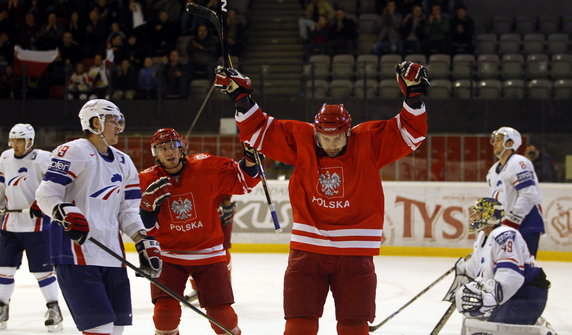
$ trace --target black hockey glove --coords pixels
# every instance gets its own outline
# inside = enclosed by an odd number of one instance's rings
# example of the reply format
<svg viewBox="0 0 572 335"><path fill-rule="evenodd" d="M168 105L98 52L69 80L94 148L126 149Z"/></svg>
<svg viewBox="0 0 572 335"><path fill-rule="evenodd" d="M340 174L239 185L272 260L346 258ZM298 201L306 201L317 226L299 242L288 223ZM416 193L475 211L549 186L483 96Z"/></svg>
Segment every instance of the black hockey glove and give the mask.
<svg viewBox="0 0 572 335"><path fill-rule="evenodd" d="M79 245L83 244L87 238L90 230L88 222L85 216L81 212L79 208L70 203L60 203L53 208L52 215L53 220L63 227L66 234L69 238Z"/></svg>
<svg viewBox="0 0 572 335"><path fill-rule="evenodd" d="M32 219L36 217L38 218L42 218L44 215L37 203L37 201L34 201L31 205L29 209L29 214L31 219Z"/></svg>
<svg viewBox="0 0 572 335"><path fill-rule="evenodd" d="M160 276L162 268L161 251L160 245L158 241L156 241L154 237L146 236L134 244L139 255L140 266L140 270L148 275L153 278L156 278Z"/></svg>
<svg viewBox="0 0 572 335"><path fill-rule="evenodd" d="M221 224L224 226L230 224L232 224L234 215L235 215L236 211L236 204L235 202L231 202L227 205L221 204L220 211L221 214L220 217Z"/></svg>
<svg viewBox="0 0 572 335"><path fill-rule="evenodd" d="M249 77L244 76L235 69L218 66L215 71L216 76L215 79L215 87L221 92L228 95L234 103L250 96L253 91L251 87L251 81Z"/></svg>
<svg viewBox="0 0 572 335"><path fill-rule="evenodd" d="M244 142L243 143L243 154L246 158L249 161L253 163L258 163L256 162L255 153L255 149L250 146ZM262 153L258 152L258 155L261 161L264 159L264 155Z"/></svg>
<svg viewBox="0 0 572 335"><path fill-rule="evenodd" d="M403 96L407 99L415 98L419 96L426 95L427 89L430 85L425 67L419 64L408 61L405 61L396 65L396 77Z"/></svg>

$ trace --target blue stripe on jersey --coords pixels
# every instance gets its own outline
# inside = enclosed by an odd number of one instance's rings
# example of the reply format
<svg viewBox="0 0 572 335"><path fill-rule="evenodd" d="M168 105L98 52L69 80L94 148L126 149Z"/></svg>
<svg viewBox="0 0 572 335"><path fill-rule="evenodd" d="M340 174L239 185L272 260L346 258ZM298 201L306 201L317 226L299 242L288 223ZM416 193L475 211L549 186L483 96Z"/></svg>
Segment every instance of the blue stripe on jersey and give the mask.
<svg viewBox="0 0 572 335"><path fill-rule="evenodd" d="M495 268L495 271L501 268L506 268L511 269L523 276L524 276L524 270L522 270L515 264L511 262L502 262L497 264Z"/></svg>
<svg viewBox="0 0 572 335"><path fill-rule="evenodd" d="M139 190L131 190L125 191L125 200L140 199L141 199L142 195L142 194L141 190L137 189Z"/></svg>
<svg viewBox="0 0 572 335"><path fill-rule="evenodd" d="M535 185L535 184L534 180L528 180L521 183L515 185L515 189L518 190L520 190L529 186L531 186Z"/></svg>
<svg viewBox="0 0 572 335"><path fill-rule="evenodd" d="M0 183L5 183L5 177L4 176L0 176Z"/></svg>
<svg viewBox="0 0 572 335"><path fill-rule="evenodd" d="M94 198L96 197L108 189L112 187L114 187L117 185L112 185L105 187L94 193L90 195L90 197L94 197Z"/></svg>
<svg viewBox="0 0 572 335"><path fill-rule="evenodd" d="M45 176L44 179L45 181L49 181L65 186L69 184L74 181L69 177L70 176L59 174L60 173L55 173L48 171Z"/></svg>

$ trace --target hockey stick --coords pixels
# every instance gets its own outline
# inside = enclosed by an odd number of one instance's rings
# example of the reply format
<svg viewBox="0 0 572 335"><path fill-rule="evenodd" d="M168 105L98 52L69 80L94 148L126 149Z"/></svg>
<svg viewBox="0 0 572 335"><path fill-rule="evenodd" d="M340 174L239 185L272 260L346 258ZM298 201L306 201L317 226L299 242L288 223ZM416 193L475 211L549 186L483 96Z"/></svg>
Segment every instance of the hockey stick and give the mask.
<svg viewBox="0 0 572 335"><path fill-rule="evenodd" d="M434 328L431 332L430 335L438 335L441 330L449 319L455 309L455 304L454 302L450 304L448 308L443 315Z"/></svg>
<svg viewBox="0 0 572 335"><path fill-rule="evenodd" d="M112 250L103 244L93 237L89 237L88 240L90 241L113 257L121 262L136 272L140 276L145 278L173 298L177 300L197 313L207 319L212 323L223 330L226 334L233 335L237 335L235 334L194 306L182 297L146 273L141 270L126 259L122 257Z"/></svg>
<svg viewBox="0 0 572 335"><path fill-rule="evenodd" d="M268 190L266 177L264 169L258 151L254 150L254 155L255 159L260 171L262 185L263 187L267 202L272 218L276 234L282 231L277 215L276 208L271 199L270 194Z"/></svg>
<svg viewBox="0 0 572 335"><path fill-rule="evenodd" d="M0 215L6 213L22 213L26 214L30 213L30 209L29 208L25 208L23 209L0 209Z"/></svg>
<svg viewBox="0 0 572 335"><path fill-rule="evenodd" d="M416 300L434 286L447 276L449 274L455 270L455 266L454 266L448 270L433 282L415 296L402 306L396 311L390 315L385 319L383 321L376 325L370 325L369 327L369 331L372 332L378 329L384 324L395 316L408 306L414 301Z"/></svg>

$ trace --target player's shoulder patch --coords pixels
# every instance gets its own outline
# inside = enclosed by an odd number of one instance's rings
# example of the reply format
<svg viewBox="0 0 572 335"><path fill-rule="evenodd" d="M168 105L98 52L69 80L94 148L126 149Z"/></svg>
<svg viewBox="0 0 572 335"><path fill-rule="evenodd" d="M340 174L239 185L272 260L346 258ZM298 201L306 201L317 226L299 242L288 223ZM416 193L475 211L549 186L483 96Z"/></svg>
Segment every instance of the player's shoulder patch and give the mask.
<svg viewBox="0 0 572 335"><path fill-rule="evenodd" d="M512 230L508 230L506 231L505 231L496 236L494 239L499 245L503 245L504 244L508 241L510 240L514 240L516 235L516 231Z"/></svg>
<svg viewBox="0 0 572 335"><path fill-rule="evenodd" d="M152 171L156 171L159 166L160 165L155 165L150 167L149 167L145 169L140 172L142 174L148 174L154 172Z"/></svg>
<svg viewBox="0 0 572 335"><path fill-rule="evenodd" d="M66 160L56 158L52 158L48 167L48 171L66 175L68 172L70 168L70 162Z"/></svg>
<svg viewBox="0 0 572 335"><path fill-rule="evenodd" d="M212 156L211 155L207 153L200 153L198 154L194 154L192 157L193 160L203 160L208 158Z"/></svg>
<svg viewBox="0 0 572 335"><path fill-rule="evenodd" d="M533 172L528 170L526 170L516 174L517 180L519 183L524 181L533 180L534 178Z"/></svg>

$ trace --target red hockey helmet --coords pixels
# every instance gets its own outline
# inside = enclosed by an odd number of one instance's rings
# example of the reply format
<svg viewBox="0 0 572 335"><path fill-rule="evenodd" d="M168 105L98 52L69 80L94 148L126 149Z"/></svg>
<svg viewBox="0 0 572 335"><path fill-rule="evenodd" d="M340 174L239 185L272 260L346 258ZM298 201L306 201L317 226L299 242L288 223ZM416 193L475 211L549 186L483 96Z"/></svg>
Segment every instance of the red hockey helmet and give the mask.
<svg viewBox="0 0 572 335"><path fill-rule="evenodd" d="M333 135L348 132L351 127L351 117L349 113L342 104L337 105L335 104L324 104L316 115L314 121L314 127L318 133L329 135Z"/></svg>
<svg viewBox="0 0 572 335"><path fill-rule="evenodd" d="M151 139L151 148L152 154L155 158L157 155L155 148L158 144L173 142L176 146L180 148L184 157L185 155L186 144L184 139L177 131L172 128L161 128L156 131L153 135Z"/></svg>

